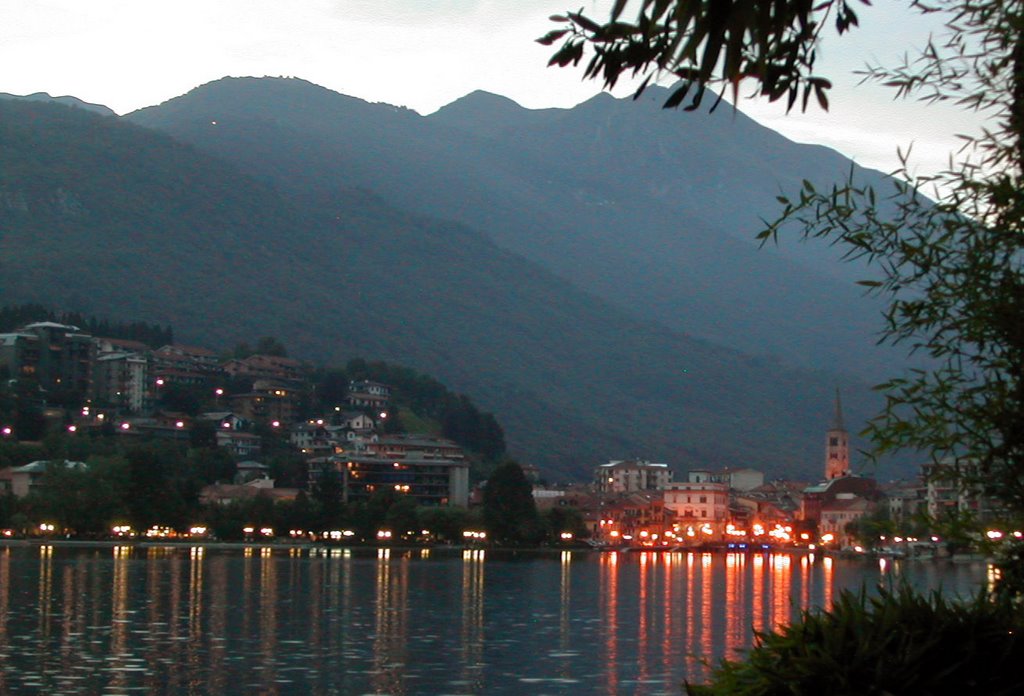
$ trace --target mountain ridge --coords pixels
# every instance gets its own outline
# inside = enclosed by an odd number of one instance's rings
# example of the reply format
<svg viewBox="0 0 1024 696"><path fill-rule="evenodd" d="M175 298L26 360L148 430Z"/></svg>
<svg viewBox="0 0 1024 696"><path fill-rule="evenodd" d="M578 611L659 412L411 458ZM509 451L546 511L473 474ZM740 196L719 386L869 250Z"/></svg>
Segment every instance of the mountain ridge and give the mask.
<svg viewBox="0 0 1024 696"><path fill-rule="evenodd" d="M87 310L101 301L150 320L195 327L195 331L225 345L251 335L279 335L297 354L321 361L361 356L406 364L437 376L500 417L514 453L562 478L586 478L593 464L615 457L644 456L670 461L678 468L748 464L777 474L817 471L836 376L794 368L690 338L589 295L549 271L501 247L472 227L394 207L377 194L322 181L316 186L288 185L282 175L250 176L244 162L225 162L217 155L117 119L93 118L59 106L1 103L5 164L0 175L0 271L0 292L15 301L40 301ZM840 377L851 422L866 419L876 403L864 383ZM219 124L205 113L190 120L193 128L229 138L231 117ZM20 196L49 203L25 210L8 203ZM54 204L59 189L74 206Z"/></svg>

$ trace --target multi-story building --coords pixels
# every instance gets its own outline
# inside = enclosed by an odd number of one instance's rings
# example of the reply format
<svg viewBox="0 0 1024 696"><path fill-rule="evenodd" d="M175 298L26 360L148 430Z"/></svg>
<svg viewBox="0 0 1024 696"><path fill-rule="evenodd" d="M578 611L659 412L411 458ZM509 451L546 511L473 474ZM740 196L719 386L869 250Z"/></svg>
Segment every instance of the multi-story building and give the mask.
<svg viewBox="0 0 1024 696"><path fill-rule="evenodd" d="M970 515L978 519L985 519L993 515L993 501L982 494L980 483L980 473L976 463L970 460L957 459L924 465L922 469L925 483L925 506L930 517L937 518L953 513Z"/></svg>
<svg viewBox="0 0 1024 696"><path fill-rule="evenodd" d="M349 383L348 394L348 403L354 408L385 409L389 406L391 388L387 385L368 380L354 380Z"/></svg>
<svg viewBox="0 0 1024 696"><path fill-rule="evenodd" d="M672 512L677 520L715 523L725 521L728 516L729 489L727 484L712 482L687 482L670 483L663 491L665 509Z"/></svg>
<svg viewBox="0 0 1024 696"><path fill-rule="evenodd" d="M92 379L92 369L95 350L92 337L80 331L78 327L51 322L37 322L25 326L13 333L0 334L0 365L6 366L10 376L24 377L36 380L41 388L50 394L58 393L85 398L89 395Z"/></svg>
<svg viewBox="0 0 1024 696"><path fill-rule="evenodd" d="M243 458L258 456L261 451L261 438L256 435L228 428L218 429L215 436L218 446L227 450L236 457Z"/></svg>
<svg viewBox="0 0 1024 696"><path fill-rule="evenodd" d="M706 469L689 470L687 480L692 483L703 483L708 482L726 484L730 489L740 491L750 491L764 485L764 475L761 471L750 468L727 468L717 471Z"/></svg>
<svg viewBox="0 0 1024 696"><path fill-rule="evenodd" d="M661 490L673 481L673 473L667 464L635 459L633 460L616 460L597 466L594 471L594 485L596 490L603 493L622 493Z"/></svg>
<svg viewBox="0 0 1024 696"><path fill-rule="evenodd" d="M837 495L834 499L822 505L818 527L819 536L825 538L827 534L832 536L832 542L842 548L850 545L853 539L852 535L847 531L850 524L869 513L874 508L875 503L851 493L843 493Z"/></svg>
<svg viewBox="0 0 1024 696"><path fill-rule="evenodd" d="M246 358L229 360L223 365L223 369L226 374L233 377L238 376L250 377L254 379L266 379L287 382L301 382L305 380L309 371L306 365L301 361L286 357L257 354Z"/></svg>
<svg viewBox="0 0 1024 696"><path fill-rule="evenodd" d="M233 412L246 419L264 423L275 423L279 425L288 425L295 421L299 399L299 393L289 386L268 380L259 380L254 383L252 391L248 393L231 395L229 399Z"/></svg>
<svg viewBox="0 0 1024 696"><path fill-rule="evenodd" d="M164 346L153 352L152 372L156 384L161 385L170 383L197 386L213 383L225 377L217 353L204 348L174 344Z"/></svg>
<svg viewBox="0 0 1024 696"><path fill-rule="evenodd" d="M369 499L376 492L388 490L411 497L420 505L442 505L467 506L469 498L469 466L461 449L452 442L435 438L408 437L383 439L363 450L310 461L309 469L311 485L327 471L335 472L340 476L345 503Z"/></svg>
<svg viewBox="0 0 1024 696"><path fill-rule="evenodd" d="M138 413L148 410L152 407L153 396L152 381L150 377L150 361L147 355L140 353L116 352L100 353L96 360L92 393L94 399L101 404L111 406L130 413Z"/></svg>

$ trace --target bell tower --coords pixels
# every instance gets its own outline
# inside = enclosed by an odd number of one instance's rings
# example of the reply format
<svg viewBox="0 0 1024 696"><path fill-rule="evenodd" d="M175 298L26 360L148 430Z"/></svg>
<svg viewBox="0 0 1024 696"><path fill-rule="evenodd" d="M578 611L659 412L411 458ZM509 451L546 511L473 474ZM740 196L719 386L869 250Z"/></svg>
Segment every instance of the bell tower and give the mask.
<svg viewBox="0 0 1024 696"><path fill-rule="evenodd" d="M835 412L834 421L827 433L826 448L825 479L830 480L849 475L849 438L843 424L841 402L838 387L836 391Z"/></svg>

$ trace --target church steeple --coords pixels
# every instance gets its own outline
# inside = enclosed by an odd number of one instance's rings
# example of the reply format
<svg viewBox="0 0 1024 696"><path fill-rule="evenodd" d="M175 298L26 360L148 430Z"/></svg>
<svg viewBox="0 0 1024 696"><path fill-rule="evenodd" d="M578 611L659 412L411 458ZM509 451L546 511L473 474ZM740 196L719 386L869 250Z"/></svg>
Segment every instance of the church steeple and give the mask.
<svg viewBox="0 0 1024 696"><path fill-rule="evenodd" d="M837 387L836 393L834 421L827 434L825 476L827 480L832 480L849 474L849 451L848 434L844 427L840 395Z"/></svg>

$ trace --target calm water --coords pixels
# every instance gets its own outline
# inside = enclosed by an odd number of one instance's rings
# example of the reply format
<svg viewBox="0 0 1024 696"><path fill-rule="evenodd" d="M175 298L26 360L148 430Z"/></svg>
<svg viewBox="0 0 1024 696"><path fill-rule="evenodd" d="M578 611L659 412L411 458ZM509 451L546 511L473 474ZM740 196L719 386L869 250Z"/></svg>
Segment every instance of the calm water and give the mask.
<svg viewBox="0 0 1024 696"><path fill-rule="evenodd" d="M605 553L575 552L513 555L479 551L315 551L293 548L93 548L26 546L0 549L0 693L93 694L499 694L679 694L682 679L702 680L706 661L736 655L751 643L751 628L764 629L788 621L795 610L829 603L838 590L903 577L920 587L941 587L948 592L970 592L986 581L984 566L918 562L884 564L782 555Z"/></svg>

